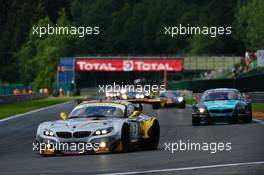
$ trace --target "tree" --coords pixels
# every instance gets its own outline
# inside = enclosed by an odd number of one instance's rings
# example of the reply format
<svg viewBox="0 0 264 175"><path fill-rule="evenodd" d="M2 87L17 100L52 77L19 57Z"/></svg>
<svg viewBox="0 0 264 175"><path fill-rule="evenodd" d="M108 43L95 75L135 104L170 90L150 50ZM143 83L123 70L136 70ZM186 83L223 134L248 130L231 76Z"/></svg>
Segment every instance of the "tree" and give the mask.
<svg viewBox="0 0 264 175"><path fill-rule="evenodd" d="M64 35L48 35L43 38L39 38L38 36L32 34L32 30L30 33L30 38L28 42L24 44L20 51L16 54L20 61L20 74L23 75L21 78L24 82L29 82L34 81L35 89L38 89L43 87L47 87L52 89L54 83L55 83L57 66L60 56L71 53L71 46L75 41L76 36ZM69 23L66 18L64 9L60 14L59 18L57 21L58 26L70 27ZM44 26L51 25L55 26L47 16L43 19L39 20L36 26Z"/></svg>
<svg viewBox="0 0 264 175"><path fill-rule="evenodd" d="M245 1L247 2L242 1L238 3L237 10L236 19L234 23L236 26L236 37L241 38L247 50L253 50L262 49L264 45L264 15L264 10L263 12L264 6L264 1L260 0L252 0L250 1Z"/></svg>

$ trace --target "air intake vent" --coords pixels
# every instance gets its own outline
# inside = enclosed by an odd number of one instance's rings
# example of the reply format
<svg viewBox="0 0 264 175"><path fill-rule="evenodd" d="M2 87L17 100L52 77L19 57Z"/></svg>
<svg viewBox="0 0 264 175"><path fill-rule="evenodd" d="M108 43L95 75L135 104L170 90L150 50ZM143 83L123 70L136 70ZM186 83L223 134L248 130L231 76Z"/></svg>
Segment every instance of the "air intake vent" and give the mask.
<svg viewBox="0 0 264 175"><path fill-rule="evenodd" d="M215 114L220 113L222 112L219 110L213 109L208 111L211 113L217 113Z"/></svg>
<svg viewBox="0 0 264 175"><path fill-rule="evenodd" d="M88 137L90 136L91 132L87 131L81 131L73 133L73 137L77 138L81 138Z"/></svg>
<svg viewBox="0 0 264 175"><path fill-rule="evenodd" d="M233 109L224 109L223 108L222 113L229 113L233 112Z"/></svg>
<svg viewBox="0 0 264 175"><path fill-rule="evenodd" d="M57 136L61 138L71 138L72 137L72 133L68 132L56 132Z"/></svg>

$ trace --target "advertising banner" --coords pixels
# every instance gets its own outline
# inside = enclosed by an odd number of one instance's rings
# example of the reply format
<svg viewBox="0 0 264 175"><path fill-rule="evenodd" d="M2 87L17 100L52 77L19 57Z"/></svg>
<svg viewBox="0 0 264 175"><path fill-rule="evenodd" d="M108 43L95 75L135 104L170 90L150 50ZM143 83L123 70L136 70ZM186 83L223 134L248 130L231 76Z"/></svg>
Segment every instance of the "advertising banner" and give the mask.
<svg viewBox="0 0 264 175"><path fill-rule="evenodd" d="M100 58L94 59L76 58L75 61L75 71L109 71L113 72L114 71L137 71L142 72L147 71L145 72L158 71L182 71L183 67L183 60L178 58L172 59L138 59L140 58L134 59L133 58L127 59L108 59Z"/></svg>

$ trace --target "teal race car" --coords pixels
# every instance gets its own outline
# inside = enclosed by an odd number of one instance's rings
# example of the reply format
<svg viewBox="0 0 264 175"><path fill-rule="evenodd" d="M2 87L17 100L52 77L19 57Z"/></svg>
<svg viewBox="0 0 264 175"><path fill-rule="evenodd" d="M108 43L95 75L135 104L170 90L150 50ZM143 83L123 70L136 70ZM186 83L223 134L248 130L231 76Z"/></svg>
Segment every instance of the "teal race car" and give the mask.
<svg viewBox="0 0 264 175"><path fill-rule="evenodd" d="M249 124L252 120L252 108L251 101L243 97L241 93L237 89L223 88L214 89L208 90L203 93L200 98L196 98L194 103L192 107L192 125L207 124L218 124L237 123L240 121L242 121Z"/></svg>

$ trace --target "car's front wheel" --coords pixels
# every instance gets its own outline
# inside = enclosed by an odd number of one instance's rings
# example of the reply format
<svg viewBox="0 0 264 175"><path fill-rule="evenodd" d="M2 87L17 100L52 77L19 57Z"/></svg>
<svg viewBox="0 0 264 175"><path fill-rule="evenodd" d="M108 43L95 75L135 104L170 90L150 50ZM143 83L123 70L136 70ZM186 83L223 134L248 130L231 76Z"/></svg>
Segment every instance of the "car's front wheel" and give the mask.
<svg viewBox="0 0 264 175"><path fill-rule="evenodd" d="M160 128L159 124L157 120L155 120L152 126L149 130L148 132L149 138L143 141L143 149L148 150L156 150L158 148L160 133Z"/></svg>
<svg viewBox="0 0 264 175"><path fill-rule="evenodd" d="M243 119L243 120L245 123L249 123L252 122L252 115L249 114L248 116Z"/></svg>
<svg viewBox="0 0 264 175"><path fill-rule="evenodd" d="M126 123L122 128L121 140L122 146L122 152L129 152L130 150L130 138L129 140L130 136L130 130L128 125Z"/></svg>
<svg viewBox="0 0 264 175"><path fill-rule="evenodd" d="M197 117L192 117L192 125L194 126L198 126L200 123L200 119Z"/></svg>

